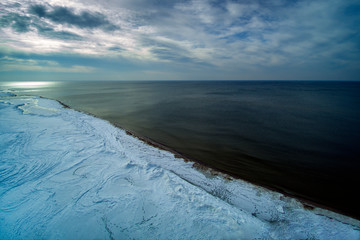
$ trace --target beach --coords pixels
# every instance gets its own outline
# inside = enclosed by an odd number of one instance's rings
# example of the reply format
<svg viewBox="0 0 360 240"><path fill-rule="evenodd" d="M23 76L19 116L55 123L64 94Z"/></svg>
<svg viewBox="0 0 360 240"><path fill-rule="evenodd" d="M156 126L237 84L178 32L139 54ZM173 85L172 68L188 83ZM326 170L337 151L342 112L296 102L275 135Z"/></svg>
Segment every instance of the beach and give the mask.
<svg viewBox="0 0 360 240"><path fill-rule="evenodd" d="M207 239L211 238L238 239L301 239L311 237L318 239L356 239L360 236L358 221L329 211L317 208L307 209L297 200L238 179L231 180L221 174L215 175L208 171L193 167L194 163L175 157L173 153L153 147L137 139L106 121L64 107L56 101L32 96L16 96L12 93L3 92L1 98L1 180L2 184L0 205L1 217L1 235L11 239L18 238L41 238L52 239L59 238L106 239L133 238L182 239L186 238Z"/></svg>

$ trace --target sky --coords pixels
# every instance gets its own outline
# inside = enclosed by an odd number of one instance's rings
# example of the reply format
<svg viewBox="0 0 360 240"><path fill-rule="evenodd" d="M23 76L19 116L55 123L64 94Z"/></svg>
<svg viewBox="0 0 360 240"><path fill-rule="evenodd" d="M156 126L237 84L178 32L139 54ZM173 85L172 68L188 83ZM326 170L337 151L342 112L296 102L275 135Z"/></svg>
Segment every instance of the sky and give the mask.
<svg viewBox="0 0 360 240"><path fill-rule="evenodd" d="M32 0L0 0L0 80L9 81L27 80L31 81L74 80L360 80L360 2L356 0L229 0L80 0L52 0L48 1Z"/></svg>

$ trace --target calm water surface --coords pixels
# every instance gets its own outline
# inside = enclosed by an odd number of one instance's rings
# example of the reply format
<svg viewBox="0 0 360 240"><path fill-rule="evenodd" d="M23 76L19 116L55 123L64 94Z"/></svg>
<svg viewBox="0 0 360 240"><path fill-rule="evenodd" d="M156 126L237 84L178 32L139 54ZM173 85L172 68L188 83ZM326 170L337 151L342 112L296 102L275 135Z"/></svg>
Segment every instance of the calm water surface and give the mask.
<svg viewBox="0 0 360 240"><path fill-rule="evenodd" d="M190 82L100 82L60 82L50 85L27 86L17 85L6 86L29 94L38 95L60 100L73 108L94 114L119 125L138 134L152 139L204 164L255 183L278 189L295 195L336 209L359 218L360 212L358 191L360 167L360 82L286 82L282 81Z"/></svg>

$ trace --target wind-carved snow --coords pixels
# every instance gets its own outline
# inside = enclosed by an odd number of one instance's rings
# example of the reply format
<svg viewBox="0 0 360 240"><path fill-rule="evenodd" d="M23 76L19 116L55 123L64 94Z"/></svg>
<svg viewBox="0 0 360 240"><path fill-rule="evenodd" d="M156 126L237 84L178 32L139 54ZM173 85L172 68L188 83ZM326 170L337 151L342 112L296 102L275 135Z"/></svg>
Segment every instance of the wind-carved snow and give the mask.
<svg viewBox="0 0 360 240"><path fill-rule="evenodd" d="M174 154L150 146L103 120L64 107L56 101L30 96L18 96L9 92L0 92L0 239L7 239L325 239L360 239L359 221L320 209L307 210L296 200L240 180L229 180L220 175L213 175L193 167L193 163L174 157Z"/></svg>

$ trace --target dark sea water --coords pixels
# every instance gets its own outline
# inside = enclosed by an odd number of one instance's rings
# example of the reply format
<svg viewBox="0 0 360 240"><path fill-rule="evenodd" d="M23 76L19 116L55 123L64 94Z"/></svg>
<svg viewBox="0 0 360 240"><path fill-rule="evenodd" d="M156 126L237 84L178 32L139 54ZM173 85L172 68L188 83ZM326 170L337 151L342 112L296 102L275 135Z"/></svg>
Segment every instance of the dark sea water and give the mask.
<svg viewBox="0 0 360 240"><path fill-rule="evenodd" d="M31 86L13 85L6 87L22 91L26 94L39 95L59 100L75 109L90 113L119 125L141 136L146 137L171 148L187 157L203 164L246 180L291 194L337 210L343 213L360 218L359 176L360 170L360 82L246 81L143 82L99 82L59 82L51 85Z"/></svg>

